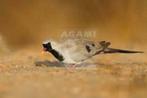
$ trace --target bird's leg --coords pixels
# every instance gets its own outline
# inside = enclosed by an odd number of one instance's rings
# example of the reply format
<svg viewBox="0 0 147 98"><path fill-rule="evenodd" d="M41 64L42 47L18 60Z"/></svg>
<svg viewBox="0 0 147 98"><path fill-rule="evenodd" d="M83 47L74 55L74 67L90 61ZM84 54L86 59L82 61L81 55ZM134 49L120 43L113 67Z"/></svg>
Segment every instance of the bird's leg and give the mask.
<svg viewBox="0 0 147 98"><path fill-rule="evenodd" d="M70 63L69 68L75 69L77 65L78 64L71 64Z"/></svg>
<svg viewBox="0 0 147 98"><path fill-rule="evenodd" d="M71 72L74 72L72 71L76 68L77 64L70 64L66 66L66 69Z"/></svg>

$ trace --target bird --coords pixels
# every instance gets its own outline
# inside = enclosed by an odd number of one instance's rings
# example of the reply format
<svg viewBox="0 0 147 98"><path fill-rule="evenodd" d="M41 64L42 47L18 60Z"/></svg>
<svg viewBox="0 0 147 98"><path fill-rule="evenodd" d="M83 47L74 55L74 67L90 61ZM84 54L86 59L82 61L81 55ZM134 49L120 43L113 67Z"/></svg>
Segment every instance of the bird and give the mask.
<svg viewBox="0 0 147 98"><path fill-rule="evenodd" d="M110 47L111 43L107 41L99 41L97 42L89 40L73 39L70 39L66 40L58 42L53 40L49 40L45 41L42 43L43 49L44 51L52 54L57 60L57 61L61 62L65 64L69 64L74 65L80 64L85 61L93 57L94 56L101 54L105 54L120 53L125 53L129 54L136 53L144 53L141 51L136 51L120 49L112 48Z"/></svg>

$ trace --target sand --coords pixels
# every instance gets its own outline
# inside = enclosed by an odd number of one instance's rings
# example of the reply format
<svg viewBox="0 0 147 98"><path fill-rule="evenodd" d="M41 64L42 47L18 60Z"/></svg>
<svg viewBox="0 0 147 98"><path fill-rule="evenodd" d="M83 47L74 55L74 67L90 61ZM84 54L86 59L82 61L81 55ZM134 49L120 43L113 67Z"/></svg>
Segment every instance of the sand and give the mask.
<svg viewBox="0 0 147 98"><path fill-rule="evenodd" d="M15 51L1 56L0 67L0 98L57 98L146 98L147 94L147 63L145 59L146 55L145 54L123 55L118 54L108 55L100 55L91 59L96 63L96 67L87 68L85 67L72 69L72 71L64 67L57 67L42 65L37 67L35 62L48 60L52 60L52 56L48 54L43 54L45 55L40 54L40 51L36 51L27 49L28 50Z"/></svg>

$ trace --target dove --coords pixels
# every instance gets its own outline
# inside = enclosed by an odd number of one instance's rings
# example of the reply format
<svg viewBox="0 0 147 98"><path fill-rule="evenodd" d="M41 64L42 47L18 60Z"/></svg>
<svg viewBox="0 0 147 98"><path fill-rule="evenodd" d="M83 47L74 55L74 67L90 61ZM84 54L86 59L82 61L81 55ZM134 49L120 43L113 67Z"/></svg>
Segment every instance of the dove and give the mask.
<svg viewBox="0 0 147 98"><path fill-rule="evenodd" d="M130 53L128 54L135 53L144 53L141 51L135 51L119 49L112 48L108 47L112 44L111 43L106 41L102 41L96 42L88 40L80 40L68 39L70 40L65 40L62 42L57 42L52 40L46 41L42 43L43 49L45 52L49 52L50 53L60 62L67 64L79 64L83 62L88 59L92 58L94 56L101 54L119 53Z"/></svg>

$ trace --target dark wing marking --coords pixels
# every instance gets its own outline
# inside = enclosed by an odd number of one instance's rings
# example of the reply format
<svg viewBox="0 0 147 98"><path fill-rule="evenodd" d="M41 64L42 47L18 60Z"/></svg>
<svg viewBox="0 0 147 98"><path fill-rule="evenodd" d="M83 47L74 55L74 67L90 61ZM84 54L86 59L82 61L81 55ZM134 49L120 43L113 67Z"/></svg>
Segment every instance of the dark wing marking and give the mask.
<svg viewBox="0 0 147 98"><path fill-rule="evenodd" d="M104 49L108 48L111 44L110 42L102 41L98 43L103 47L104 47Z"/></svg>
<svg viewBox="0 0 147 98"><path fill-rule="evenodd" d="M87 52L91 52L90 46L86 45L85 47L86 47Z"/></svg>

